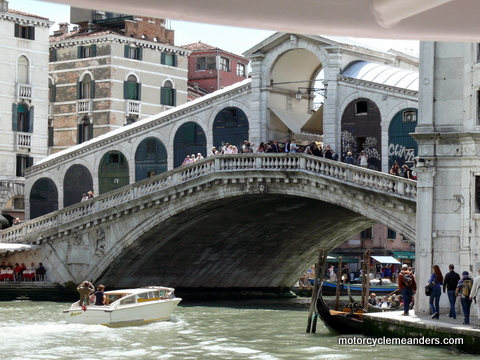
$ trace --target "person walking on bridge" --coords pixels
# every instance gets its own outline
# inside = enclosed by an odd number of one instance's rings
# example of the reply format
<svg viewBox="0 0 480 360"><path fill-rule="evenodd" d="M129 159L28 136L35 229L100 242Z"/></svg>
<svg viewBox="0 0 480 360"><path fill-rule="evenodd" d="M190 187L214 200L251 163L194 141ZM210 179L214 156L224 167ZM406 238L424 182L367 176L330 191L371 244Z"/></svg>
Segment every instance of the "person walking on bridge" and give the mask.
<svg viewBox="0 0 480 360"><path fill-rule="evenodd" d="M449 301L450 305L450 309L448 317L456 319L456 313L455 309L456 297L455 292L458 283L460 279L460 275L454 271L454 265L450 263L449 268L450 271L446 274L443 285L443 294L447 289L447 294Z"/></svg>

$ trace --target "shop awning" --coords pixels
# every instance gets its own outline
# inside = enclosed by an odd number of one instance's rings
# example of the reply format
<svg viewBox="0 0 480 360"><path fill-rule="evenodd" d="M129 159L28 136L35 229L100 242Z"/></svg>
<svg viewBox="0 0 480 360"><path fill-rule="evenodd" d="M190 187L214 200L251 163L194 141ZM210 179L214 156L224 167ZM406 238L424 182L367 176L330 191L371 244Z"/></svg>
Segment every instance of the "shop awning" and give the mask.
<svg viewBox="0 0 480 360"><path fill-rule="evenodd" d="M33 245L24 244L4 243L0 243L0 251L1 253L19 251L35 249L39 246L37 245Z"/></svg>
<svg viewBox="0 0 480 360"><path fill-rule="evenodd" d="M393 256L397 259L415 259L415 253L413 252L397 252L393 251Z"/></svg>
<svg viewBox="0 0 480 360"><path fill-rule="evenodd" d="M331 254L327 256L327 262L339 262L339 257L341 257L341 255L335 254ZM359 260L355 258L347 257L342 257L342 263L355 263L359 262Z"/></svg>
<svg viewBox="0 0 480 360"><path fill-rule="evenodd" d="M302 132L314 134L323 135L323 117L324 119L323 110L323 103L317 110L301 128Z"/></svg>
<svg viewBox="0 0 480 360"><path fill-rule="evenodd" d="M288 127L291 132L297 135L301 133L301 129L307 122L311 116L310 114L306 114L282 110L275 108L271 108L271 110L276 116L280 120Z"/></svg>
<svg viewBox="0 0 480 360"><path fill-rule="evenodd" d="M373 259L383 264L402 264L398 260L391 256L371 256Z"/></svg>

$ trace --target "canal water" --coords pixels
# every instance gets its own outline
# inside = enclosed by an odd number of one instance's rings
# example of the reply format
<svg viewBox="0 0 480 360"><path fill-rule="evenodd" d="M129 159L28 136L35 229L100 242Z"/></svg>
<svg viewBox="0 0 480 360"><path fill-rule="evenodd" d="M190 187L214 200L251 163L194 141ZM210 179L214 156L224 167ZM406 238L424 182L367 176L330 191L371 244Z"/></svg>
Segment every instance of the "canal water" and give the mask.
<svg viewBox="0 0 480 360"><path fill-rule="evenodd" d="M64 303L19 301L15 302L0 302L0 356L2 360L113 359L117 360L128 359L210 359L233 360L257 359L262 360L291 359L369 359L448 359L471 356L457 353L448 347L398 346L337 345L340 336L330 334L320 321L315 335L305 333L308 314L308 299L300 299L224 301L204 303L182 302L175 312L172 321L134 327L110 328L99 325L74 325L65 323L62 312L69 304Z"/></svg>

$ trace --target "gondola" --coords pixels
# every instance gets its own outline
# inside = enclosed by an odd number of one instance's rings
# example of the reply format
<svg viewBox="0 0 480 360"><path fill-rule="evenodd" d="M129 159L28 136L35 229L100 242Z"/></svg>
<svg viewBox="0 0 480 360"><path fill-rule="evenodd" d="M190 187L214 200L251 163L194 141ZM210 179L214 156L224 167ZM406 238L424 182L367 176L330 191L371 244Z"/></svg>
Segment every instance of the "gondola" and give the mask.
<svg viewBox="0 0 480 360"><path fill-rule="evenodd" d="M326 303L320 293L316 301L317 312L327 328L332 331L342 334L362 334L363 330L363 314L367 312L360 308L356 302L350 304L350 307L343 308L343 311L337 311L330 308Z"/></svg>

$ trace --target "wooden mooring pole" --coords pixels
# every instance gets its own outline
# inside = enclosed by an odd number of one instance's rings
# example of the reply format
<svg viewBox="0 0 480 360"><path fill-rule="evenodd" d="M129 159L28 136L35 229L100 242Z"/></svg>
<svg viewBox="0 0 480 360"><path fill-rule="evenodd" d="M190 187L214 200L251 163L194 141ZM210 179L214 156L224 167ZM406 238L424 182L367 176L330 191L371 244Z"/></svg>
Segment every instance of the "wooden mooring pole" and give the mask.
<svg viewBox="0 0 480 360"><path fill-rule="evenodd" d="M342 276L343 258L339 256L338 261L337 281L336 294L335 307L335 311L336 309L338 312L339 306L339 301L342 283Z"/></svg>
<svg viewBox="0 0 480 360"><path fill-rule="evenodd" d="M370 280L370 249L366 250L366 251L363 256L362 275L362 306L364 309L368 309L369 292Z"/></svg>
<svg viewBox="0 0 480 360"><path fill-rule="evenodd" d="M312 291L312 295L306 331L308 333L315 333L318 316L316 306L317 301L321 288L323 281L324 275L326 270L325 268L326 260L328 252L324 249L319 249L319 256L318 261L315 268L315 274L314 283Z"/></svg>

